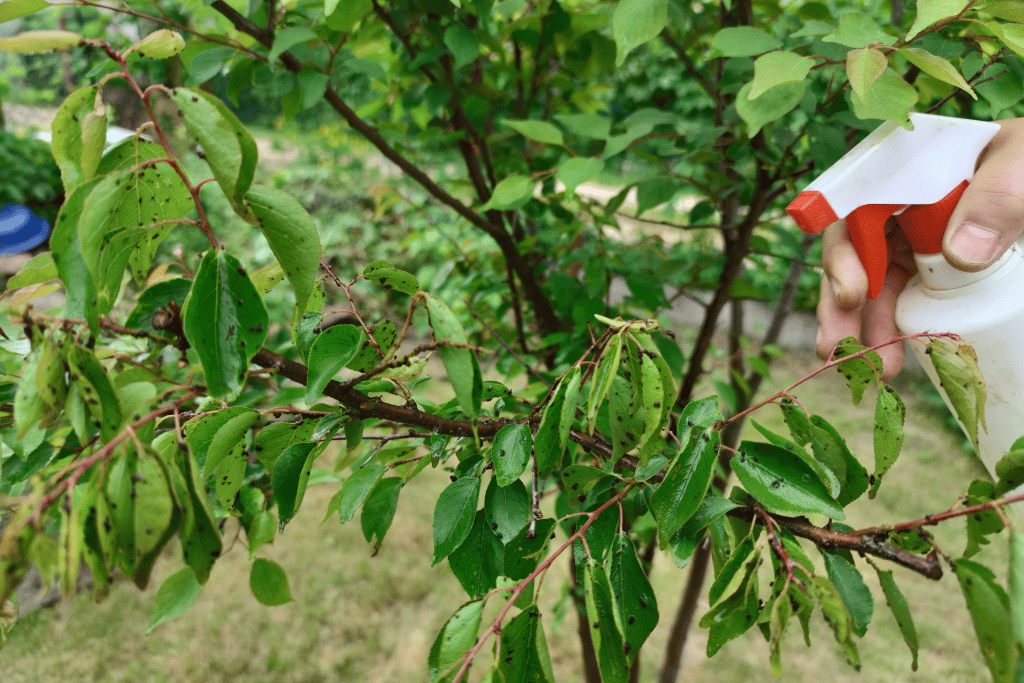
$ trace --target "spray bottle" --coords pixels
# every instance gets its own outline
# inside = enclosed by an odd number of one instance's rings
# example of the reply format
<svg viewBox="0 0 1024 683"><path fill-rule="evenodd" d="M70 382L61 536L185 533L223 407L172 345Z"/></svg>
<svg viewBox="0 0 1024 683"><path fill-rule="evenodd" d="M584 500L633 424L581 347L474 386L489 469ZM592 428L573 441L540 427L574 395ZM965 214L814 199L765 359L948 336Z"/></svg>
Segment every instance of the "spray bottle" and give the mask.
<svg viewBox="0 0 1024 683"><path fill-rule="evenodd" d="M950 217L973 173L978 156L999 129L998 124L923 114L910 114L913 131L887 121L807 187L786 209L805 233L817 233L841 218L845 218L851 241L869 278L868 298L875 298L880 293L888 264L885 225L891 216L904 231L914 251L919 273L910 281L897 301L896 323L903 334L954 332L974 347L987 390L985 413L987 430L979 430L979 454L993 476L995 464L1024 433L1024 257L1016 244L987 269L972 273L960 271L948 263L941 252L943 237ZM917 338L908 344L954 415L950 400L942 389L932 363L925 354L925 342Z"/></svg>

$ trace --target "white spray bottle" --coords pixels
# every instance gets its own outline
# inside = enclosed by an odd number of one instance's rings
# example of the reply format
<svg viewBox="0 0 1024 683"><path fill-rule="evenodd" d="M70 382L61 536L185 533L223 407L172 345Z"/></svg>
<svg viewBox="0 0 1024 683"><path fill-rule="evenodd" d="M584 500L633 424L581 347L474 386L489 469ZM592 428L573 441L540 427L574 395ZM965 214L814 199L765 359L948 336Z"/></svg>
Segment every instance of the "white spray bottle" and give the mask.
<svg viewBox="0 0 1024 683"><path fill-rule="evenodd" d="M879 296L888 262L884 223L892 216L907 235L919 270L897 301L896 322L903 334L954 332L974 347L988 394L984 410L987 429L979 429L979 454L994 477L996 463L1024 433L1024 257L1016 244L989 268L973 273L960 271L948 263L941 252L943 236L952 213L973 174L978 156L999 129L998 124L923 114L910 114L913 131L887 121L807 187L786 210L804 232L817 233L841 218L845 217L850 237L869 279L869 299ZM913 339L909 345L952 412L956 414L925 351L925 342Z"/></svg>

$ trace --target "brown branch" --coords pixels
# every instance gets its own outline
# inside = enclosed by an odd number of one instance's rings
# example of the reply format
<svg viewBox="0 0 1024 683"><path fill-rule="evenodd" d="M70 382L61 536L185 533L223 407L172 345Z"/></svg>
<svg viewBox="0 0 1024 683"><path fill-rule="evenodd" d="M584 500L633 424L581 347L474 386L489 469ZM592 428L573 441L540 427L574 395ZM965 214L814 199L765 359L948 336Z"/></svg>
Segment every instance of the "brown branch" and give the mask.
<svg viewBox="0 0 1024 683"><path fill-rule="evenodd" d="M937 555L933 553L923 557L911 553L894 545L876 540L876 534L869 535L859 532L843 532L817 527L804 518L787 517L773 514L770 519L794 535L811 541L820 548L827 550L840 548L870 555L891 561L933 580L939 580L943 574ZM751 508L741 508L729 512L728 515L747 521L763 523ZM966 512L956 511L962 515ZM1024 493L1019 497L1024 498Z"/></svg>

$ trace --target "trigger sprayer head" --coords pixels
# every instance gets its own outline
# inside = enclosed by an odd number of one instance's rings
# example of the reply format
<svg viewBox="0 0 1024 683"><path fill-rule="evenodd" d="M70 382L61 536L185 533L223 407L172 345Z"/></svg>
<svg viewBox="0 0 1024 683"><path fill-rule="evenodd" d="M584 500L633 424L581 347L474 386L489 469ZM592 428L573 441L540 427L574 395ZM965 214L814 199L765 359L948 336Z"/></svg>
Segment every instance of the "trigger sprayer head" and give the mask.
<svg viewBox="0 0 1024 683"><path fill-rule="evenodd" d="M803 232L816 233L845 217L850 238L868 275L870 299L876 297L881 290L888 262L885 223L891 216L902 213L897 219L917 253L937 253L950 215L973 172L977 157L999 129L999 124L915 113L910 115L913 130L908 130L891 121L883 124L807 187L786 209Z"/></svg>

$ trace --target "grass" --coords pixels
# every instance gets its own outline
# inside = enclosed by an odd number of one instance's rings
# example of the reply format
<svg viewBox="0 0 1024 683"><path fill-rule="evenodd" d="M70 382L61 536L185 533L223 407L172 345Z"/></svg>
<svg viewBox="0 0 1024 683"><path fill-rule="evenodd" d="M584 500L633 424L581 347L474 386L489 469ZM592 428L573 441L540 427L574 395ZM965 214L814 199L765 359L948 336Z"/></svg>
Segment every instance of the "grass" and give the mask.
<svg viewBox="0 0 1024 683"><path fill-rule="evenodd" d="M143 635L152 616L155 588L142 593L125 581L115 586L107 602L97 606L84 594L53 610L43 610L22 618L0 656L3 683L46 683L71 680L138 683L371 681L404 683L426 680L426 658L436 632L466 597L444 564L430 568L432 502L448 481L445 473L429 470L403 490L396 519L379 554L372 558L356 521L340 527L334 516L321 525L333 487L309 490L302 509L280 538L259 553L286 568L295 602L272 608L260 606L248 589L248 553L241 540L219 562L195 605L181 617ZM863 666L860 674L847 665L819 613L812 618L812 648L806 648L795 623L783 643L783 675L787 681L941 682L974 681L988 678L956 580L948 571L940 583L932 582L897 567L894 574L915 615L921 647L919 671L910 672L910 658L871 571L865 577L875 596L875 616L866 637L859 642ZM856 502L849 510L853 526L914 519L953 505L965 481L978 474L978 464L960 455L959 438L942 427L941 420L909 386L900 388L908 409L907 438L903 456L882 486L877 501ZM706 630L695 627L687 644L681 681L775 681L768 664L767 645L756 630L730 643L712 660L705 659ZM867 466L871 467L873 403L870 393L860 407L850 408L845 386L831 373L797 392L804 406L832 422ZM563 683L581 680L576 652L576 620L562 594L566 563L558 561L545 581L542 606L557 677ZM653 580L660 597L661 622L645 649L643 680L652 682L686 576L667 557L658 557ZM939 545L954 558L962 552L963 522L956 521L934 530ZM772 386L782 386L814 366L811 357L801 357L778 369ZM1002 574L1006 564L1006 549L998 542L983 551L980 560ZM153 587L181 565L167 557L156 568ZM756 418L772 426L781 427L778 411L769 406ZM479 677L489 659L489 647L475 670ZM497 610L498 598L487 609Z"/></svg>

